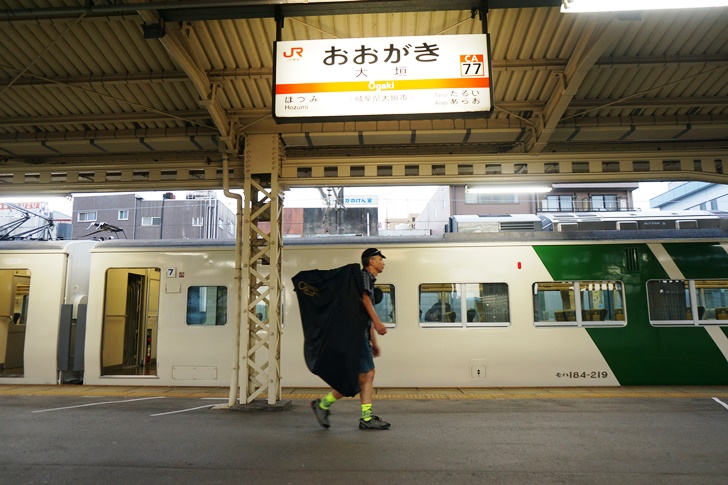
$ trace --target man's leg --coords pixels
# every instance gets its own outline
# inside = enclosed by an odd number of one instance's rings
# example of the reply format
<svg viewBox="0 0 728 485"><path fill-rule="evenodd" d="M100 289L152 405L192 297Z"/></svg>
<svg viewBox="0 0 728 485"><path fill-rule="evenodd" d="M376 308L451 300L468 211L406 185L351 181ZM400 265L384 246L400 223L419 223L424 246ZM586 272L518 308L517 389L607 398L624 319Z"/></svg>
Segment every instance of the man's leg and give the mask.
<svg viewBox="0 0 728 485"><path fill-rule="evenodd" d="M360 401L362 405L368 404L371 405L373 401L373 382L375 374L375 369L371 369L366 373L359 373L360 397Z"/></svg>
<svg viewBox="0 0 728 485"><path fill-rule="evenodd" d="M371 369L368 373L359 373L360 394L360 398L362 410L362 418L360 419L359 426L360 429L378 429L382 430L390 428L390 424L373 415L372 409L373 393L373 382L375 374L375 369Z"/></svg>
<svg viewBox="0 0 728 485"><path fill-rule="evenodd" d="M321 399L317 399L311 402L311 407L320 425L325 428L330 428L329 416L330 412L329 408L336 400L340 399L344 396L333 388L326 396Z"/></svg>

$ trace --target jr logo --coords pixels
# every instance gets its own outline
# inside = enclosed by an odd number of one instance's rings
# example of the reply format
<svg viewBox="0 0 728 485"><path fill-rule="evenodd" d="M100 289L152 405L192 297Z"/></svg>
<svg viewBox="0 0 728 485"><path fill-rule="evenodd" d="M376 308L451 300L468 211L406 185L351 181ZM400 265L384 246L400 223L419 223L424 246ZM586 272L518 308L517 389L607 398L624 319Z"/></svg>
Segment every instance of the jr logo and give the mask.
<svg viewBox="0 0 728 485"><path fill-rule="evenodd" d="M286 58L293 58L294 56L301 57L303 52L303 48L299 47L293 47L287 52L283 52L283 56Z"/></svg>

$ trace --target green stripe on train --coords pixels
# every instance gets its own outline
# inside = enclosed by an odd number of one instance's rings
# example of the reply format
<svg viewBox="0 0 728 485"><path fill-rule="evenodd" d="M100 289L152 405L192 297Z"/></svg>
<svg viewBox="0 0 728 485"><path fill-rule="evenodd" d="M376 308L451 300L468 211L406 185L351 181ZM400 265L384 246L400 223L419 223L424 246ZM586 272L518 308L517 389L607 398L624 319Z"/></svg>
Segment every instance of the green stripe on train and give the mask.
<svg viewBox="0 0 728 485"><path fill-rule="evenodd" d="M588 333L612 370L621 385L728 385L728 362L704 328L677 328L653 327L648 320L646 282L651 279L668 278L667 274L646 244L619 245L596 244L591 245L557 246L534 246L536 252L554 280L619 280L624 283L627 308L627 326L617 328L588 328ZM681 250L686 254L702 254L705 250L715 259L713 269L724 268L728 258L724 252L721 258L709 243L691 243L682 248L671 248L675 253L671 252L681 270L685 271L691 264L689 259L677 254ZM627 271L627 249L637 249L639 256L639 270ZM712 277L726 276L726 271L712 273ZM703 271L710 271L710 266L704 266Z"/></svg>

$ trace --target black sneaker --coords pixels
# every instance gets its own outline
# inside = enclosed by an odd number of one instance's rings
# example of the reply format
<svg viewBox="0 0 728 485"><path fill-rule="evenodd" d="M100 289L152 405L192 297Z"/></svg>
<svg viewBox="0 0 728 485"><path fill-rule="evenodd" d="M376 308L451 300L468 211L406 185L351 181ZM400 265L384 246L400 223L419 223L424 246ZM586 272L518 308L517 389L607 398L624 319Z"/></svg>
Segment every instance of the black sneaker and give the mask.
<svg viewBox="0 0 728 485"><path fill-rule="evenodd" d="M391 424L387 422L382 420L377 416L373 416L369 421L365 421L362 417L359 421L359 429L376 430L385 430L390 428Z"/></svg>
<svg viewBox="0 0 728 485"><path fill-rule="evenodd" d="M321 426L325 428L329 428L330 424L329 420L330 410L321 408L320 405L321 399L317 399L311 402L311 407L318 422Z"/></svg>

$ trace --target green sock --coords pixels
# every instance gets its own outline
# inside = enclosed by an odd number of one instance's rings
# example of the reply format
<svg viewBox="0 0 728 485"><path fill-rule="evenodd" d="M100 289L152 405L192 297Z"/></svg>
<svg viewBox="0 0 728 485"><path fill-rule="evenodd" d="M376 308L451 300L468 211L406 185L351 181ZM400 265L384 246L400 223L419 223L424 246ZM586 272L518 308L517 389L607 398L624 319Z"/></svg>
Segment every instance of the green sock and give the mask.
<svg viewBox="0 0 728 485"><path fill-rule="evenodd" d="M372 404L363 404L361 405L362 419L365 421L370 421L372 418Z"/></svg>
<svg viewBox="0 0 728 485"><path fill-rule="evenodd" d="M334 397L332 392L330 392L321 400L319 405L321 409L327 410L337 399Z"/></svg>

